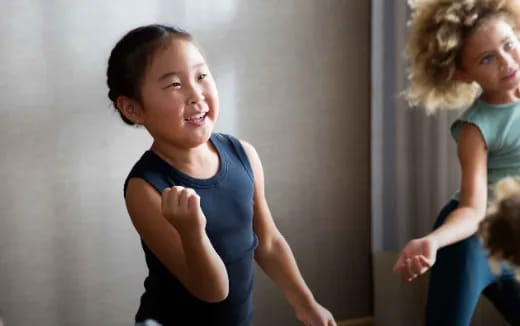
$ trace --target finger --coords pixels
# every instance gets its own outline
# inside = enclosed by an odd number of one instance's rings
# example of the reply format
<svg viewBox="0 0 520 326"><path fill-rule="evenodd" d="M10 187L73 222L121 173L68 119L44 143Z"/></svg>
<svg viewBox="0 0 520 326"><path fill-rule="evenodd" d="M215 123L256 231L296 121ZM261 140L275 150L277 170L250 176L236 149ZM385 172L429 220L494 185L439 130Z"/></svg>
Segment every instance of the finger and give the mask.
<svg viewBox="0 0 520 326"><path fill-rule="evenodd" d="M415 257L411 260L411 266L412 274L410 275L411 279L412 280L413 280L420 276L421 274L420 272L422 268L418 263Z"/></svg>
<svg viewBox="0 0 520 326"><path fill-rule="evenodd" d="M413 259L412 265L412 269L414 274L416 277L420 275L421 275L421 271L423 268L421 263L417 257L416 255Z"/></svg>
<svg viewBox="0 0 520 326"><path fill-rule="evenodd" d="M405 267L406 263L405 264L406 256L403 254L402 253L396 262L393 268L393 272L396 273L400 273L403 267Z"/></svg>
<svg viewBox="0 0 520 326"><path fill-rule="evenodd" d="M320 323L320 325L327 326L329 326L330 318L329 319L328 315L325 315Z"/></svg>
<svg viewBox="0 0 520 326"><path fill-rule="evenodd" d="M424 265L420 259L419 256L415 256L412 261L411 264L414 278L419 276L419 275L423 274L425 269L427 269L427 266Z"/></svg>
<svg viewBox="0 0 520 326"><path fill-rule="evenodd" d="M422 262L419 257L420 256L415 256L414 259L414 270L417 277L422 274L425 268L426 268L422 263Z"/></svg>
<svg viewBox="0 0 520 326"><path fill-rule="evenodd" d="M166 188L162 190L161 196L162 200L165 200L168 195L172 190L172 188Z"/></svg>
<svg viewBox="0 0 520 326"><path fill-rule="evenodd" d="M173 192L178 193L179 193L185 189L184 187L180 186L174 186L171 188Z"/></svg>
<svg viewBox="0 0 520 326"><path fill-rule="evenodd" d="M406 272L406 280L409 282L413 280L414 276L413 266L413 260L410 258L409 257L406 261L407 265Z"/></svg>
<svg viewBox="0 0 520 326"><path fill-rule="evenodd" d="M179 207L180 205L180 197L185 188L181 186L173 186L172 189L170 201L175 207Z"/></svg>
<svg viewBox="0 0 520 326"><path fill-rule="evenodd" d="M409 258L407 259L406 260L406 265L404 269L403 267L403 277L408 281L410 281L410 278L412 274L411 269L411 259Z"/></svg>
<svg viewBox="0 0 520 326"><path fill-rule="evenodd" d="M161 208L163 212L167 210L169 206L168 203L168 198L172 189L170 188L166 188L162 191L161 196Z"/></svg>
<svg viewBox="0 0 520 326"><path fill-rule="evenodd" d="M431 268L433 264L432 264L431 260L422 255L420 255L419 258L422 264L428 267L429 268Z"/></svg>
<svg viewBox="0 0 520 326"><path fill-rule="evenodd" d="M425 267L422 263L422 262L419 258L419 256L415 256L413 259L413 266L412 270L414 271L414 274L418 276L422 274L422 272Z"/></svg>
<svg viewBox="0 0 520 326"><path fill-rule="evenodd" d="M422 255L417 257L419 263L421 267L420 274L423 274L431 268L431 265L429 261Z"/></svg>
<svg viewBox="0 0 520 326"><path fill-rule="evenodd" d="M162 193L168 192L172 190L172 188L171 187L167 187L163 189Z"/></svg>
<svg viewBox="0 0 520 326"><path fill-rule="evenodd" d="M188 206L188 199L192 190L189 188L185 188L180 191L179 193L179 197L178 199L179 205L183 210L187 210Z"/></svg>
<svg viewBox="0 0 520 326"><path fill-rule="evenodd" d="M188 209L191 211L198 209L200 206L200 197L194 190L190 195L188 199Z"/></svg>
<svg viewBox="0 0 520 326"><path fill-rule="evenodd" d="M337 326L336 322L335 321L332 317L333 316L331 316L328 322L327 326Z"/></svg>

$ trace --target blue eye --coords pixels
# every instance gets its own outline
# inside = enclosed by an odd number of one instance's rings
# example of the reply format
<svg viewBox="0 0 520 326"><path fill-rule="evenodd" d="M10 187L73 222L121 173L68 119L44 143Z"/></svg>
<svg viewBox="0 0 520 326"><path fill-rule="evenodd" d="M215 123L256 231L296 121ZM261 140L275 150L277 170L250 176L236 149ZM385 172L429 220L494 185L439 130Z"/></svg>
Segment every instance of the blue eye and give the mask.
<svg viewBox="0 0 520 326"><path fill-rule="evenodd" d="M494 56L493 55L489 55L484 57L480 60L481 65L482 64L487 64L491 63L494 58Z"/></svg>
<svg viewBox="0 0 520 326"><path fill-rule="evenodd" d="M515 47L515 46L514 42L510 41L509 41L505 43L504 48L507 50L509 50Z"/></svg>

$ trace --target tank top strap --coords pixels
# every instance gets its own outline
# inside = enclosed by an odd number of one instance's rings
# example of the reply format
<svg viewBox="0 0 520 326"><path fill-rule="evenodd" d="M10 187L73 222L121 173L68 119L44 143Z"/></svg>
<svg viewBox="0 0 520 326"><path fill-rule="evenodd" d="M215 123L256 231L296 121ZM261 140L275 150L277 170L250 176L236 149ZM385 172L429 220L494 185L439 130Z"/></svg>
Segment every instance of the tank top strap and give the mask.
<svg viewBox="0 0 520 326"><path fill-rule="evenodd" d="M219 133L215 135L215 139L221 143L226 143L231 146L232 150L232 154L237 158L238 158L251 180L254 181L254 175L250 163L249 159L239 139L231 135Z"/></svg>
<svg viewBox="0 0 520 326"><path fill-rule="evenodd" d="M172 178L169 178L171 167L159 158L156 154L151 151L146 151L138 162L134 166L125 181L124 186L124 194L126 194L128 183L131 178L139 178L144 180L160 193L166 188L171 187L175 184Z"/></svg>

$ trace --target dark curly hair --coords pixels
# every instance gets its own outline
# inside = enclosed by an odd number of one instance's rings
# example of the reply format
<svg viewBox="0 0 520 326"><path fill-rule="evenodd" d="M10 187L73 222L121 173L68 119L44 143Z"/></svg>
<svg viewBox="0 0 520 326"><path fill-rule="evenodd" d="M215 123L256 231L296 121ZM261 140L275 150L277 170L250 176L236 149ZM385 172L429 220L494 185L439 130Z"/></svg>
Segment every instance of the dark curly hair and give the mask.
<svg viewBox="0 0 520 326"><path fill-rule="evenodd" d="M140 100L140 84L147 65L157 50L168 45L172 38L179 38L192 41L192 36L187 32L177 27L155 24L138 27L130 31L120 40L116 44L111 53L108 61L107 76L107 84L109 89L108 96L111 101L125 123L131 125L135 124L126 118L121 112L117 106L117 100L120 96L124 96L138 100Z"/></svg>

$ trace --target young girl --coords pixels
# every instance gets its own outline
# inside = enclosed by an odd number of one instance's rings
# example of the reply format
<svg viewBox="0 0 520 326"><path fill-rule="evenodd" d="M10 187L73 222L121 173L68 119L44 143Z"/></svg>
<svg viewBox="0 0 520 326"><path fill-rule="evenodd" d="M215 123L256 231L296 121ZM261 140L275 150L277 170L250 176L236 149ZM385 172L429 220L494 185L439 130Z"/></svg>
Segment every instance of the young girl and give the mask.
<svg viewBox="0 0 520 326"><path fill-rule="evenodd" d="M452 134L457 143L462 176L460 192L442 209L432 232L424 237L412 240L403 248L394 267L394 272L401 274L405 280L410 281L431 269L426 311L426 325L449 325L458 326L469 325L473 311L481 293L487 296L507 320L513 325L520 325L520 291L512 270L502 267L498 275L491 272L486 255L474 234L485 214L488 200L488 187L505 176L520 174L520 50L517 35L517 21L520 17L520 11L515 4L516 0L418 0L410 2L413 13L410 25L410 37L408 47L408 56L410 60L410 86L407 92L408 98L413 105L422 105L430 112L440 109L469 107L451 127Z"/></svg>
<svg viewBox="0 0 520 326"><path fill-rule="evenodd" d="M301 276L290 248L274 224L264 193L264 174L258 154L252 146L231 136L212 132L220 112L216 86L205 60L187 32L163 25L151 25L137 28L125 35L112 50L108 63L107 78L109 97L125 122L131 125L143 125L153 138L153 144L136 163L127 178L124 189L127 208L132 221L141 238L149 273L145 281L145 290L135 319L137 323L152 320L162 325L252 325L252 293L254 274L253 258L284 293L299 319L304 325L323 326L335 325L331 313L316 302Z"/></svg>

